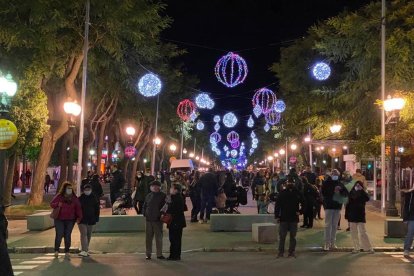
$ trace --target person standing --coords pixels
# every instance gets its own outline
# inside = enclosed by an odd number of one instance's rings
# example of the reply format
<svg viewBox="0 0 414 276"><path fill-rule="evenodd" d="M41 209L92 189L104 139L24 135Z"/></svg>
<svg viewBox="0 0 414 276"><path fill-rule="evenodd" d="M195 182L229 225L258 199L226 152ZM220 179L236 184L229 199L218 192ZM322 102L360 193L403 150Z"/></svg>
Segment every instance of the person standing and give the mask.
<svg viewBox="0 0 414 276"><path fill-rule="evenodd" d="M207 223L210 219L212 209L215 204L215 197L218 191L218 180L216 175L214 174L212 169L210 168L208 172L201 176L199 181L201 190L201 202L200 219L199 223Z"/></svg>
<svg viewBox="0 0 414 276"><path fill-rule="evenodd" d="M197 217L200 211L201 207L201 192L199 180L200 180L200 172L196 171L192 180L192 181L189 186L189 194L192 205L191 216L191 220L189 221L193 223L198 221Z"/></svg>
<svg viewBox="0 0 414 276"><path fill-rule="evenodd" d="M64 239L65 246L64 250L66 259L70 257L69 251L71 244L71 236L72 232L75 222L79 223L82 219L82 212L80 203L73 190L73 185L69 182L64 182L59 192L53 199L50 204L51 208L55 209L58 208L60 209L57 217L54 221L55 229L55 242L54 249L56 259L58 256L59 248L63 237Z"/></svg>
<svg viewBox="0 0 414 276"><path fill-rule="evenodd" d="M363 183L364 190L367 190L368 186L368 185L367 181L365 177L362 173L361 169L356 169L356 173L352 175L352 179L356 181L359 181Z"/></svg>
<svg viewBox="0 0 414 276"><path fill-rule="evenodd" d="M336 241L336 234L341 212L342 206L347 200L348 192L340 180L340 174L338 170L334 169L331 174L331 176L328 175L326 179L322 185L323 205L325 210L325 222L324 241L325 239L324 250L326 251L337 248L335 243Z"/></svg>
<svg viewBox="0 0 414 276"><path fill-rule="evenodd" d="M144 175L142 176L141 180L139 180L137 185L136 197L138 204L138 206L139 214L143 214L143 207L145 200L146 196L150 193L150 183L152 183L155 179L150 173L149 171L146 171ZM141 174L136 175L139 177L140 175Z"/></svg>
<svg viewBox="0 0 414 276"><path fill-rule="evenodd" d="M281 191L276 201L275 208L275 217L280 224L279 231L279 249L278 258L283 257L285 249L285 240L288 232L290 233L289 252L288 257L292 257L296 258L295 252L296 244L296 237L298 226L299 216L302 212L304 204L303 196L294 185L294 181L289 176L285 189Z"/></svg>
<svg viewBox="0 0 414 276"><path fill-rule="evenodd" d="M91 178L91 179L89 183L92 189L92 194L99 200L104 195L102 186L101 184L99 175L95 173Z"/></svg>
<svg viewBox="0 0 414 276"><path fill-rule="evenodd" d="M316 185L316 181L317 177L316 174L312 172L312 170L310 166L306 166L305 170L302 174L301 176L307 177L305 178L308 180L309 184L314 185Z"/></svg>
<svg viewBox="0 0 414 276"><path fill-rule="evenodd" d="M122 173L118 168L119 167L115 164L111 166L112 175L112 179L110 183L110 194L111 204L112 206L119 196L125 184L125 179Z"/></svg>
<svg viewBox="0 0 414 276"><path fill-rule="evenodd" d="M31 181L32 173L30 169L27 169L25 174L26 178L26 187L31 187Z"/></svg>
<svg viewBox="0 0 414 276"><path fill-rule="evenodd" d="M404 191L404 195L405 199L404 204L403 221L407 224L408 228L407 234L404 243L404 257L406 258L410 258L410 250L413 242L414 234L414 189L411 189L407 191Z"/></svg>
<svg viewBox="0 0 414 276"><path fill-rule="evenodd" d="M7 246L7 233L8 221L5 215L4 214L4 206L0 206L0 275L9 276L14 276L13 271Z"/></svg>
<svg viewBox="0 0 414 276"><path fill-rule="evenodd" d="M145 196L143 194L141 195L137 194L140 192L138 190L143 178L143 174L141 171L137 171L136 173L135 188L135 195L133 199L133 206L137 214L142 214L142 207L145 200Z"/></svg>
<svg viewBox="0 0 414 276"><path fill-rule="evenodd" d="M314 212L314 210L316 205L316 201L318 196L318 192L317 187L309 183L307 178L303 176L302 179L302 183L304 184L303 189L304 193L305 205L303 217L304 217L303 224L300 228L313 228Z"/></svg>
<svg viewBox="0 0 414 276"><path fill-rule="evenodd" d="M48 193L49 191L49 187L51 180L51 179L50 175L46 172L44 183L44 187L45 193Z"/></svg>
<svg viewBox="0 0 414 276"><path fill-rule="evenodd" d="M260 214L260 211L263 206L265 197L264 196L266 193L266 183L263 170L259 170L253 180L252 187L253 199L256 200L258 214Z"/></svg>
<svg viewBox="0 0 414 276"><path fill-rule="evenodd" d="M186 226L186 223L184 213L184 209L185 203L182 195L181 186L178 184L172 184L170 191L170 202L168 205L167 213L172 215L172 219L171 223L167 226L169 230L170 250L170 256L166 259L170 260L175 261L181 260L181 254L182 236L183 230Z"/></svg>
<svg viewBox="0 0 414 276"><path fill-rule="evenodd" d="M155 234L156 248L157 259L166 259L162 254L163 225L160 219L161 217L161 210L165 203L166 195L160 191L161 189L161 183L158 181L154 181L150 183L150 193L146 196L145 201L143 207L143 214L146 219L146 259L149 260L151 259L152 251L152 245Z"/></svg>
<svg viewBox="0 0 414 276"><path fill-rule="evenodd" d="M83 192L79 199L81 205L82 213L82 219L78 225L79 230L80 234L81 246L81 251L78 256L86 257L89 256L89 246L91 238L93 227L99 220L100 211L99 200L93 192L92 184L85 184Z"/></svg>
<svg viewBox="0 0 414 276"><path fill-rule="evenodd" d="M369 201L369 197L368 193L363 189L363 182L357 181L354 186L349 193L349 200L347 205L348 211L347 217L350 224L350 229L354 247L353 253L359 253L361 249L361 245L363 250L370 253L374 253L373 249L365 229L366 220L365 205Z"/></svg>

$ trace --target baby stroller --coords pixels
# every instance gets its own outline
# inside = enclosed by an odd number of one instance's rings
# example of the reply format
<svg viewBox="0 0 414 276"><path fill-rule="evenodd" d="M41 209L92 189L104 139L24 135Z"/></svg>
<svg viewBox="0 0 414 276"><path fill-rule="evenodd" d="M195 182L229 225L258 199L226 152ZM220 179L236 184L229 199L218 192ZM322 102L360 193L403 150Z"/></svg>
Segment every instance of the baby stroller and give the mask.
<svg viewBox="0 0 414 276"><path fill-rule="evenodd" d="M248 188L245 188L241 186L238 186L235 191L234 196L228 197L226 203L226 207L225 212L231 214L240 214L240 212L238 209L239 205L246 205L247 203L247 196Z"/></svg>
<svg viewBox="0 0 414 276"><path fill-rule="evenodd" d="M131 195L131 191L128 189L124 189L121 193L121 194L114 203L112 207L112 215L126 215L126 209L129 209L133 207Z"/></svg>

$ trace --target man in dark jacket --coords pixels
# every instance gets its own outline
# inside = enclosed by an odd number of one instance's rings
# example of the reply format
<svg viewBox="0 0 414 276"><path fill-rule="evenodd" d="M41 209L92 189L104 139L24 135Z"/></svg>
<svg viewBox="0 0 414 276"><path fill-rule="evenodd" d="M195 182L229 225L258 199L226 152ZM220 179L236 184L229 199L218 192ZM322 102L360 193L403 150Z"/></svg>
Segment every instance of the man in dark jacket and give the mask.
<svg viewBox="0 0 414 276"><path fill-rule="evenodd" d="M170 191L170 201L168 205L167 213L171 214L172 218L171 223L167 226L169 230L170 250L170 255L167 260L172 260L176 261L181 260L181 254L182 236L183 230L186 226L184 211L185 202L183 197L180 184L172 184Z"/></svg>
<svg viewBox="0 0 414 276"><path fill-rule="evenodd" d="M298 227L299 215L302 211L304 203L303 195L298 191L293 182L288 180L286 187L283 191L281 191L276 201L275 208L275 218L280 222L279 233L279 249L278 258L283 256L285 248L285 240L288 232L290 232L289 257L296 257L295 253L296 241L296 235Z"/></svg>
<svg viewBox="0 0 414 276"><path fill-rule="evenodd" d="M146 196L145 201L143 207L143 213L146 219L146 259L149 260L151 259L152 249L152 242L155 234L156 247L157 259L165 259L162 253L163 224L160 219L161 215L161 210L165 203L166 195L160 191L161 189L161 183L158 181L154 181L150 183L150 188L151 192Z"/></svg>
<svg viewBox="0 0 414 276"><path fill-rule="evenodd" d="M313 173L310 166L306 166L305 170L302 174L301 176L307 177L306 178L311 185L316 185L316 178L317 178L315 173Z"/></svg>
<svg viewBox="0 0 414 276"><path fill-rule="evenodd" d="M306 177L302 177L302 182L304 185L303 192L305 201L305 205L303 217L304 217L303 224L300 228L312 228L313 226L314 214L314 210L315 208L318 195L318 191L316 187L308 182L308 180Z"/></svg>
<svg viewBox="0 0 414 276"><path fill-rule="evenodd" d="M405 258L409 258L410 249L412 245L413 241L414 233L414 189L411 189L407 191L403 191L405 192L405 196L403 217L403 221L407 224L408 228L407 234L404 243L404 256Z"/></svg>
<svg viewBox="0 0 414 276"><path fill-rule="evenodd" d="M155 177L151 175L149 171L146 171L144 175L142 175L139 171L137 174L137 180L136 184L137 186L135 195L135 199L138 203L138 214L143 214L143 205L145 201L146 196L150 193L150 183L152 183L155 179Z"/></svg>
<svg viewBox="0 0 414 276"><path fill-rule="evenodd" d="M110 194L111 204L113 205L117 198L120 194L125 184L125 179L121 171L119 170L117 165L115 164L111 166L112 170L112 179L110 183Z"/></svg>
<svg viewBox="0 0 414 276"><path fill-rule="evenodd" d="M215 204L215 196L217 195L218 187L218 183L217 176L213 172L210 167L209 171L200 177L199 183L201 191L201 202L200 219L200 223L207 223L208 219L209 221L213 205ZM206 213L206 218L203 217Z"/></svg>

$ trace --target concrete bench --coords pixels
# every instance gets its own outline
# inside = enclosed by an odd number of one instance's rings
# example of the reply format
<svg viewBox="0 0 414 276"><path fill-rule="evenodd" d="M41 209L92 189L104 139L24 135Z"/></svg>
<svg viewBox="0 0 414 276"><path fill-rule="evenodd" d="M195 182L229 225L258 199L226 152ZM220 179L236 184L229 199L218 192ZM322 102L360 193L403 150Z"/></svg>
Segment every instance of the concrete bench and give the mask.
<svg viewBox="0 0 414 276"><path fill-rule="evenodd" d="M123 232L145 232L145 218L141 215L101 215L99 221L95 227L94 232L106 233Z"/></svg>
<svg viewBox="0 0 414 276"><path fill-rule="evenodd" d="M260 243L275 243L277 240L277 225L273 223L253 223L252 226L252 237L253 241Z"/></svg>
<svg viewBox="0 0 414 276"><path fill-rule="evenodd" d="M390 238L403 238L406 236L407 230L407 226L403 221L401 218L386 218L384 222L384 229L385 237Z"/></svg>
<svg viewBox="0 0 414 276"><path fill-rule="evenodd" d="M229 232L252 232L252 223L276 223L276 220L274 219L274 215L268 214L256 214L252 215L246 214L211 214L210 223L210 230L214 232L220 231Z"/></svg>
<svg viewBox="0 0 414 276"><path fill-rule="evenodd" d="M41 231L49 229L54 227L54 220L50 217L51 211L44 211L46 212L41 212L30 215L27 216L27 229L31 231Z"/></svg>

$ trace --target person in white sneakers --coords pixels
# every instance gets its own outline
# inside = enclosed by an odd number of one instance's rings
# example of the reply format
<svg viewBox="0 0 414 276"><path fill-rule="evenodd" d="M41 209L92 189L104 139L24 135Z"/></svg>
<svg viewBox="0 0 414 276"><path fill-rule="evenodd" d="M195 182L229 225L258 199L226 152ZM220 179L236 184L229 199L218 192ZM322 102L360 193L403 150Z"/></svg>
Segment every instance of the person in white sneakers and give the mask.
<svg viewBox="0 0 414 276"><path fill-rule="evenodd" d="M94 225L99 221L100 209L99 200L96 195L92 193L92 186L89 184L85 184L83 192L79 199L81 206L83 217L78 225L80 233L81 247L81 251L78 255L84 257L89 257L89 246Z"/></svg>
<svg viewBox="0 0 414 276"><path fill-rule="evenodd" d="M414 188L412 188L412 189L404 191L405 193L404 211L403 214L403 221L407 224L408 228L407 234L404 243L404 257L409 259L410 255L410 249L412 245L413 241L414 233Z"/></svg>

